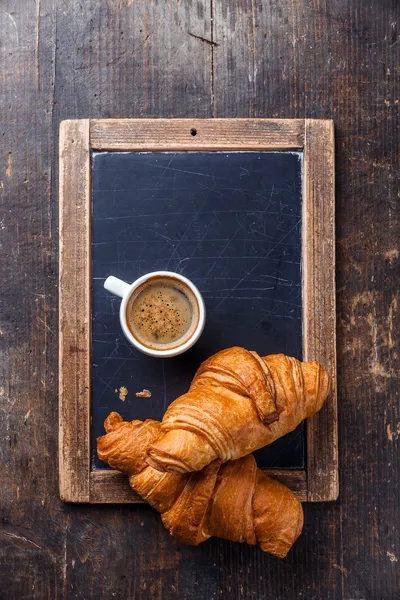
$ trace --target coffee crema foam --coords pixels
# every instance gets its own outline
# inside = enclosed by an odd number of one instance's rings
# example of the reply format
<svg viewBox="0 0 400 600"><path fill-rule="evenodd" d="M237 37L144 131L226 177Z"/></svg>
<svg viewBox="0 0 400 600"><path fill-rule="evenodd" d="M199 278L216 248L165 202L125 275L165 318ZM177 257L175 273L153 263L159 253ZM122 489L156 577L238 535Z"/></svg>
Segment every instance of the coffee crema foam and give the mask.
<svg viewBox="0 0 400 600"><path fill-rule="evenodd" d="M132 335L143 345L151 349L164 350L174 348L186 342L192 335L197 327L199 316L199 310L197 300L191 289L182 282L170 277L158 277L147 281L134 292L128 302L126 312L127 325Z"/></svg>

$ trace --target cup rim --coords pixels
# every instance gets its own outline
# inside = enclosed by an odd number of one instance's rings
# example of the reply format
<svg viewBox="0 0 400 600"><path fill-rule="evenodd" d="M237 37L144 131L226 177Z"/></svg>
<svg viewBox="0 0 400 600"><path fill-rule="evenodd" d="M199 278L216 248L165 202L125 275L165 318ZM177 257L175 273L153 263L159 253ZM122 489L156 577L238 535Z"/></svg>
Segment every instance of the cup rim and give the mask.
<svg viewBox="0 0 400 600"><path fill-rule="evenodd" d="M206 312L204 300L200 292L195 284L185 276L175 272L169 271L155 271L141 276L132 283L122 299L119 313L121 326L125 336L136 349L149 356L160 358L174 357L183 353L192 347L199 339L204 329L205 323ZM131 296L137 288L150 279L156 277L168 277L172 279L176 279L189 287L195 297L198 304L199 312L199 316L197 325L190 338L180 345L170 349L160 350L152 349L147 347L137 340L131 333L127 324L126 315L126 310L128 302Z"/></svg>

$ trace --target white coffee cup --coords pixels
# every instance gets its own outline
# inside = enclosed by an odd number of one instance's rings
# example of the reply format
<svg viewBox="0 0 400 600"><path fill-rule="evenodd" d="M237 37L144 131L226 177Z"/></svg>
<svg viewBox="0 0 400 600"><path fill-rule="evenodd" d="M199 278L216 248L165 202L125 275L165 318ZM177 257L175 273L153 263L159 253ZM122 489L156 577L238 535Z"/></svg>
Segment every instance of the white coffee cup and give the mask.
<svg viewBox="0 0 400 600"><path fill-rule="evenodd" d="M203 331L205 324L206 315L205 304L201 294L196 286L187 278L177 273L166 271L156 271L145 275L139 278L131 284L129 284L113 276L108 277L104 283L104 288L122 299L120 307L119 316L122 329L125 336L131 344L141 352L150 356L162 358L172 357L181 354L190 348L197 342ZM141 343L131 332L128 326L127 321L126 313L129 300L132 295L141 286L151 279L165 278L176 280L189 288L192 293L197 304L198 319L195 327L189 338L184 340L182 344L177 345L169 349L162 349L150 348Z"/></svg>

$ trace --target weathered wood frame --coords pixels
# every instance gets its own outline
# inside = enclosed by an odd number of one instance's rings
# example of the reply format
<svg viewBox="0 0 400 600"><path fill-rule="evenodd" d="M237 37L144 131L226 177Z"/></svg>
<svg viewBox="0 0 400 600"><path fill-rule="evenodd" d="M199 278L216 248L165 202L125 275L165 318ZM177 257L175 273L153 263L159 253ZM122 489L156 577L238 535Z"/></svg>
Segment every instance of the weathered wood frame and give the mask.
<svg viewBox="0 0 400 600"><path fill-rule="evenodd" d="M91 151L256 150L303 150L303 221L302 244L303 302L303 332L304 360L319 360L333 376L333 388L322 410L307 422L307 457L306 470L267 470L291 488L301 501L332 501L338 496L335 269L334 132L333 122L325 120L227 119L120 119L90 120L64 120L60 127L60 192L59 213L60 235L59 284L59 470L61 499L70 502L110 503L138 503L143 501L131 491L124 476L114 471L91 470L90 450L91 378L91 182L90 155Z"/></svg>

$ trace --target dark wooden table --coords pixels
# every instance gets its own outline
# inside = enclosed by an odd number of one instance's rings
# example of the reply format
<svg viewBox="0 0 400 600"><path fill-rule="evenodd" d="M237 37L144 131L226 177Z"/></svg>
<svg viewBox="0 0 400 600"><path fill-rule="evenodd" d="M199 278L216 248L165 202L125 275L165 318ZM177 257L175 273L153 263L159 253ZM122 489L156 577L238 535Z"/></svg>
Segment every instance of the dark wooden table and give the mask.
<svg viewBox="0 0 400 600"><path fill-rule="evenodd" d="M384 600L400 598L399 399L399 293L399 98L400 4L395 0L38 0L0 0L0 241L1 245L0 380L1 481L0 494L0 599L13 599L225 599ZM57 162L58 126L60 119L86 117L189 117L231 117L334 118L336 125L337 155L337 267L340 500L332 504L306 504L304 533L284 562L257 549L213 539L197 548L184 547L168 535L155 512L146 506L63 506L58 497L57 452L57 273L58 269Z"/></svg>

